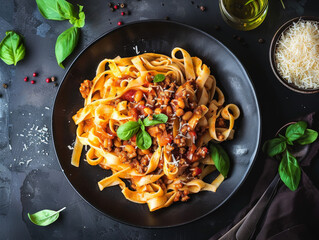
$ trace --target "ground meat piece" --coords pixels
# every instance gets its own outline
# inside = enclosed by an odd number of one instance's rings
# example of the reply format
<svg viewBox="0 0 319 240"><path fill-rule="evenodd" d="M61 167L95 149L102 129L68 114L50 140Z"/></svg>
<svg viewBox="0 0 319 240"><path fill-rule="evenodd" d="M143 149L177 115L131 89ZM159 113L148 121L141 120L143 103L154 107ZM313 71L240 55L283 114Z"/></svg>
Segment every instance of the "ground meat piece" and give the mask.
<svg viewBox="0 0 319 240"><path fill-rule="evenodd" d="M82 84L81 82L81 85L79 89L81 94L83 98L87 98L89 94L91 88L93 84L93 82L89 80L85 80Z"/></svg>

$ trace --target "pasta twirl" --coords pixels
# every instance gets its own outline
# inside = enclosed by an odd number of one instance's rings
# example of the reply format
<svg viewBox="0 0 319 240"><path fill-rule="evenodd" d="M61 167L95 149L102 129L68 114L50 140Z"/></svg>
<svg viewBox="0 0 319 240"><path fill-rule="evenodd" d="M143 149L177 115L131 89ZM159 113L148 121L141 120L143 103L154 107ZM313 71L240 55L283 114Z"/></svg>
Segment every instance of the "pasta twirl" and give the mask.
<svg viewBox="0 0 319 240"><path fill-rule="evenodd" d="M106 59L100 62L93 80L86 80L81 84L80 91L85 101L84 106L72 117L77 126L76 141L71 163L75 166L79 167L79 160L83 146L87 144L90 148L86 154L87 163L91 165L98 165L102 168L112 170L112 175L98 182L99 190L117 185L122 189L123 196L133 202L148 205L150 212L169 206L175 201L187 201L190 194L206 191L215 192L224 179L221 174L211 183L204 182L203 178L216 170L213 160L209 156L207 146L209 141L221 142L232 139L234 134L234 124L240 113L239 108L234 104L225 105L225 98L209 68L197 57L191 57L188 52L180 48L174 48L171 53L171 57L165 55L153 53L145 53L137 56L124 58ZM130 122L134 128L128 130L127 136L123 138L118 135L119 127ZM140 138L139 131L147 135L147 139ZM140 141L147 146L139 148ZM149 124L144 124L146 117Z"/></svg>

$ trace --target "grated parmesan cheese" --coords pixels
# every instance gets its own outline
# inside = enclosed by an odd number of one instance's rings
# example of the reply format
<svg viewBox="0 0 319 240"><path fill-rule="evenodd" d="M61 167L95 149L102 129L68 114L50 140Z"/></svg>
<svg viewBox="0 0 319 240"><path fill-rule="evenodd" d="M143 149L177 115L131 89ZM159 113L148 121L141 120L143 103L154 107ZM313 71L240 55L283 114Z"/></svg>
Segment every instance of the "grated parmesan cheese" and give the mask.
<svg viewBox="0 0 319 240"><path fill-rule="evenodd" d="M277 69L280 75L289 83L293 83L298 87L304 89L314 89L319 88L319 27L316 22L310 21L300 20L287 29L281 36L276 46L275 59Z"/></svg>

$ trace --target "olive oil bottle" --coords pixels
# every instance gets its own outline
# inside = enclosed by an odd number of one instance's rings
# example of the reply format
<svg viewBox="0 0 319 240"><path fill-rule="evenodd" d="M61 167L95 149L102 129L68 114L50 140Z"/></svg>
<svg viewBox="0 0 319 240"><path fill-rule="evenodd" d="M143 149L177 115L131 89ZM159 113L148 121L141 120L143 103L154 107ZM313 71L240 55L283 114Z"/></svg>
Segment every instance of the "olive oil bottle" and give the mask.
<svg viewBox="0 0 319 240"><path fill-rule="evenodd" d="M268 8L268 0L219 0L219 4L221 12L223 18L228 24L237 29L247 31L255 28L261 24L264 20L267 14Z"/></svg>

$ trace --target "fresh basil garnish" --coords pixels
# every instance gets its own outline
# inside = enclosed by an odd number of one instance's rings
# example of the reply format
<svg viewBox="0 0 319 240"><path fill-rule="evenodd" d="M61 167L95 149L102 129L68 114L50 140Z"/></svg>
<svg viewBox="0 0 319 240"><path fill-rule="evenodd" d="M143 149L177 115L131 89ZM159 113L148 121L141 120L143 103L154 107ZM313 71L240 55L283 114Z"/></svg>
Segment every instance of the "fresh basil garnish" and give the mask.
<svg viewBox="0 0 319 240"><path fill-rule="evenodd" d="M153 82L158 83L156 82L161 82L165 80L165 75L163 74L156 74L154 77Z"/></svg>
<svg viewBox="0 0 319 240"><path fill-rule="evenodd" d="M120 139L124 140L128 140L132 137L138 132L140 128L140 124L137 122L133 121L129 121L122 125L117 129L117 135Z"/></svg>
<svg viewBox="0 0 319 240"><path fill-rule="evenodd" d="M46 226L54 222L58 219L59 215L59 213L65 209L67 208L65 207L57 211L49 210L48 209L42 210L33 214L28 213L28 217L32 223L33 223L39 226Z"/></svg>
<svg viewBox="0 0 319 240"><path fill-rule="evenodd" d="M73 5L68 2L64 0L36 0L37 5L40 12L44 18L51 20L64 20L71 19L71 17L76 17L76 12Z"/></svg>
<svg viewBox="0 0 319 240"><path fill-rule="evenodd" d="M8 65L14 64L16 66L17 62L23 59L25 55L25 47L23 42L23 38L20 35L13 31L7 31L6 34L5 38L1 41L0 46L0 58Z"/></svg>
<svg viewBox="0 0 319 240"><path fill-rule="evenodd" d="M302 121L297 122L287 127L285 135L288 140L291 141L291 142L296 140L301 137L304 133L307 127L307 126L306 122Z"/></svg>
<svg viewBox="0 0 319 240"><path fill-rule="evenodd" d="M211 142L209 144L209 149L210 155L218 171L226 178L228 174L230 166L230 161L228 156L226 152L219 144L215 144Z"/></svg>
<svg viewBox="0 0 319 240"><path fill-rule="evenodd" d="M152 117L154 118L151 120L150 121L149 117L147 117L143 120L143 124L146 126L152 126L158 124L166 123L168 120L168 116L164 114L160 113L162 114L154 114Z"/></svg>
<svg viewBox="0 0 319 240"><path fill-rule="evenodd" d="M268 155L272 157L278 154L283 152L286 148L286 140L282 138L276 138L266 141L262 148L264 152L268 154Z"/></svg>
<svg viewBox="0 0 319 240"><path fill-rule="evenodd" d="M55 51L56 59L60 67L64 68L62 62L72 53L78 42L79 36L80 33L78 28L76 27L71 27L59 35L57 39L55 47Z"/></svg>
<svg viewBox="0 0 319 240"><path fill-rule="evenodd" d="M60 67L64 68L62 62L72 53L78 42L80 32L79 28L82 28L85 24L85 15L83 11L83 6L78 5L78 12L72 4L64 0L36 0L37 5L40 12L45 18L52 20L68 20L73 26L62 33L58 36L55 47L55 53L57 61Z"/></svg>
<svg viewBox="0 0 319 240"><path fill-rule="evenodd" d="M317 139L318 135L318 132L315 131L311 129L306 129L303 136L300 137L297 141L300 145L304 145L309 144L313 142Z"/></svg>
<svg viewBox="0 0 319 240"><path fill-rule="evenodd" d="M148 133L147 131L143 130L141 130L137 135L136 143L137 147L143 150L145 150L151 147L152 143L152 141L151 137Z"/></svg>
<svg viewBox="0 0 319 240"><path fill-rule="evenodd" d="M301 170L297 160L289 151L293 147L295 142L302 145L310 144L316 140L318 136L318 132L314 130L307 128L307 123L302 120L287 127L286 132L284 137L278 133L279 137L266 141L263 146L263 151L272 157L281 154L281 161L278 169L281 179L290 190L295 191L298 187L300 180ZM291 146L287 146L288 143Z"/></svg>
<svg viewBox="0 0 319 240"><path fill-rule="evenodd" d="M296 158L292 155L286 150L283 156L278 169L279 173L281 179L290 190L295 191L298 187L300 181L301 171L300 167Z"/></svg>

